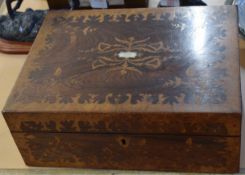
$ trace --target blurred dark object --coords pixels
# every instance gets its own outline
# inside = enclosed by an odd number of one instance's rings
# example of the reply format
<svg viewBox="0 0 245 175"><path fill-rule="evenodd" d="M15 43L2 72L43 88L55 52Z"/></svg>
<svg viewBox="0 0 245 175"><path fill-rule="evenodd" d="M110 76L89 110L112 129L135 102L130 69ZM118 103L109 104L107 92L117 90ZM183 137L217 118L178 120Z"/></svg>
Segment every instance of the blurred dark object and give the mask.
<svg viewBox="0 0 245 175"><path fill-rule="evenodd" d="M173 7L180 6L180 1L178 0L160 0L159 5L157 6L162 7Z"/></svg>
<svg viewBox="0 0 245 175"><path fill-rule="evenodd" d="M235 0L226 0L225 3L225 5L232 5L234 1Z"/></svg>
<svg viewBox="0 0 245 175"><path fill-rule="evenodd" d="M245 1L243 0L235 0L234 3L234 4L238 6L239 20L239 28L242 35L245 36Z"/></svg>
<svg viewBox="0 0 245 175"><path fill-rule="evenodd" d="M27 9L25 12L16 12L15 11L13 20L10 16L0 16L0 38L2 38L6 40L22 42L33 42L40 28L44 18L46 14L46 11L38 10Z"/></svg>
<svg viewBox="0 0 245 175"><path fill-rule="evenodd" d="M80 1L78 0L68 0L69 4L69 5L72 10L77 9L80 7Z"/></svg>
<svg viewBox="0 0 245 175"><path fill-rule="evenodd" d="M183 6L204 6L208 4L205 3L201 0L180 0L180 5Z"/></svg>
<svg viewBox="0 0 245 175"><path fill-rule="evenodd" d="M19 9L23 1L24 0L6 0L6 5L8 12L9 15L13 20L16 10ZM14 7L12 7L12 3L15 2L16 2Z"/></svg>
<svg viewBox="0 0 245 175"><path fill-rule="evenodd" d="M147 7L148 3L148 0L124 0L125 2L125 7L128 8L145 7Z"/></svg>
<svg viewBox="0 0 245 175"><path fill-rule="evenodd" d="M108 4L109 4L109 8L130 8L143 7L147 7L148 3L148 0L124 0L124 3L118 3L118 5L113 2L116 0L107 0ZM71 8L71 5L75 7L74 9L77 9L77 2L76 4L72 4L77 0L47 0L48 4L50 9L67 9ZM80 7L78 8L91 8L89 0L80 0L79 3L80 3ZM83 4L88 4L87 6L83 6ZM112 4L114 5L111 5Z"/></svg>
<svg viewBox="0 0 245 175"><path fill-rule="evenodd" d="M69 4L67 0L47 0L48 4L50 9L69 9L70 8Z"/></svg>

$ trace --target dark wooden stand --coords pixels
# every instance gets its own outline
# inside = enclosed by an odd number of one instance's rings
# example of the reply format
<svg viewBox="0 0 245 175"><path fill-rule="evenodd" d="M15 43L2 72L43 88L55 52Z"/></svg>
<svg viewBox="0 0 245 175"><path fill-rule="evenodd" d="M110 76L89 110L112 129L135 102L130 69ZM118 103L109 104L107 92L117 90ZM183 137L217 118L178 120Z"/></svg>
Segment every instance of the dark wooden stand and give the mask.
<svg viewBox="0 0 245 175"><path fill-rule="evenodd" d="M21 42L11 41L3 39L0 39L0 52L11 54L27 54L29 51L31 47L32 43L33 42Z"/></svg>

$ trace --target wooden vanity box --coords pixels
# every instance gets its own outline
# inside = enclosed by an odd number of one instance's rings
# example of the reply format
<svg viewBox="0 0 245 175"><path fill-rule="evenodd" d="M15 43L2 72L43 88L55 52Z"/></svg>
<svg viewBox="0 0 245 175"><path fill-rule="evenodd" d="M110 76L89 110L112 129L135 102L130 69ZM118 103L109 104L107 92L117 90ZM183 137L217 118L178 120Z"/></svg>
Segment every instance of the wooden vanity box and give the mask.
<svg viewBox="0 0 245 175"><path fill-rule="evenodd" d="M3 114L26 164L32 166L72 167L105 169L144 170L162 170L166 171L228 173L238 172L239 164L241 121L241 102L237 23L237 14L235 6L222 6L218 7L198 7L147 9L101 10L85 11L59 11L49 12L4 109Z"/></svg>

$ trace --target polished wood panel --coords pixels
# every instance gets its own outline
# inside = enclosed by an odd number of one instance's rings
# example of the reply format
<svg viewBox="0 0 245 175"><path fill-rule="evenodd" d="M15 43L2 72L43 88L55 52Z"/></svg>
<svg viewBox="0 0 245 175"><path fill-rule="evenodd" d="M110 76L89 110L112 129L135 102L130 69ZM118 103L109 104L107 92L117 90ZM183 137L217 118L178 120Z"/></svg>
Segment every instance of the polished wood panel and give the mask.
<svg viewBox="0 0 245 175"><path fill-rule="evenodd" d="M18 146L27 165L43 166L97 168L100 169L116 169L139 170L158 170L173 171L196 172L221 172L229 173L239 171L239 163L240 137L205 137L201 136L149 135L115 135L71 134L49 133L50 134L38 133L14 133L13 135Z"/></svg>
<svg viewBox="0 0 245 175"><path fill-rule="evenodd" d="M225 7L208 7L122 10L105 10L73 12L65 11L51 12L48 16L34 45L33 50L29 57L10 97L3 111L10 112L33 112L37 111L50 112L64 111L79 112L100 112L104 113L123 112L157 112L161 113L168 112L199 112L228 113L241 113L241 101L239 67L238 45L236 25L236 8L232 6ZM120 52L137 54L135 58L119 57ZM204 23L197 22L201 14ZM200 15L196 16L196 9ZM199 37L200 33L206 36ZM154 25L157 30L152 30ZM234 43L231 48L230 42Z"/></svg>

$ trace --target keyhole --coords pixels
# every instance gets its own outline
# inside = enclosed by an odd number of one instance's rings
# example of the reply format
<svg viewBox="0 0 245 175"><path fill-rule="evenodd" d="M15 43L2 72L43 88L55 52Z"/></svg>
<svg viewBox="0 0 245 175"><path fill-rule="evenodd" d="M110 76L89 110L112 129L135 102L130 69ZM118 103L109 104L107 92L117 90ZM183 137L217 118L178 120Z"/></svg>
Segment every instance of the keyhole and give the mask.
<svg viewBox="0 0 245 175"><path fill-rule="evenodd" d="M121 139L121 142L124 147L126 144L126 140L125 139Z"/></svg>
<svg viewBox="0 0 245 175"><path fill-rule="evenodd" d="M127 138L121 137L117 139L118 143L123 147L128 147L129 143L129 140Z"/></svg>

